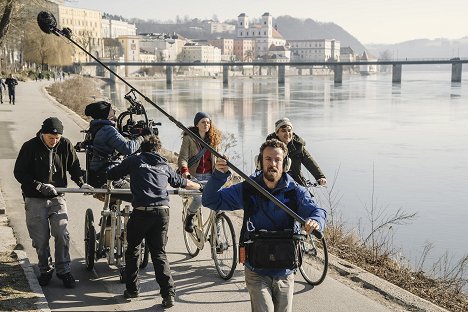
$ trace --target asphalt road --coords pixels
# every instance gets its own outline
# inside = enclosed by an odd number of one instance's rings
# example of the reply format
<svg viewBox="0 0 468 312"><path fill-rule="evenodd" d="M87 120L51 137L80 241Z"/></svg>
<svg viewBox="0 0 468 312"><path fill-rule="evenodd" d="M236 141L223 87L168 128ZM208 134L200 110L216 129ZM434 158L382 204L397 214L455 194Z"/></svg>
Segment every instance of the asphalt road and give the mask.
<svg viewBox="0 0 468 312"><path fill-rule="evenodd" d="M161 300L151 263L140 273L142 292L139 298L129 301L123 298L124 285L119 282L119 273L117 268L109 266L105 259L98 261L93 272L86 271L84 263L84 248L83 235L85 210L91 207L97 220L103 205L92 197L79 194L67 194L67 199L69 214L69 228L71 235L72 272L77 282L76 289L64 289L60 280L54 277L49 285L42 288L52 311L162 311ZM0 105L0 182L7 208L7 213L19 243L23 245L31 263L37 263L37 258L26 228L23 203L20 186L13 176L14 163L21 145L38 131L44 119L51 116L58 116L64 124L64 135L74 143L83 139L80 131L86 124L77 115L53 102L41 89L48 82L20 82L17 89L17 105ZM171 196L171 218L167 250L177 289L176 305L169 311L250 311L249 297L245 288L242 265L238 266L233 278L224 282L217 274L210 256L209 249L205 248L197 257L192 258L187 255L182 235L181 212L181 199L177 196ZM395 307L389 307L351 288L328 276L322 285L312 288L297 274L296 279L294 305L293 311L394 311ZM164 132L164 124L167 120L159 130ZM71 181L69 187L75 187Z"/></svg>

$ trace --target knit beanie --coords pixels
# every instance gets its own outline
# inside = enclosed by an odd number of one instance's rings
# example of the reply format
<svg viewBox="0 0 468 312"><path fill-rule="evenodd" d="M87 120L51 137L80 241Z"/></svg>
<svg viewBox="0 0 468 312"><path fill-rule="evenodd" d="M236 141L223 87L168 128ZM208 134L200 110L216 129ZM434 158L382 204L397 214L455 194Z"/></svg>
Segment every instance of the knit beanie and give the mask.
<svg viewBox="0 0 468 312"><path fill-rule="evenodd" d="M284 126L288 126L288 124L291 128L293 127L292 124L288 118L282 118L275 122L275 132L277 132L280 128Z"/></svg>
<svg viewBox="0 0 468 312"><path fill-rule="evenodd" d="M99 101L90 104L86 106L85 111L85 115L88 116L92 117L94 119L107 119L111 108L111 104L107 102L103 101Z"/></svg>
<svg viewBox="0 0 468 312"><path fill-rule="evenodd" d="M58 118L54 117L50 117L46 119L45 119L42 125L41 129L41 133L46 134L63 134L63 125L61 121Z"/></svg>
<svg viewBox="0 0 468 312"><path fill-rule="evenodd" d="M211 117L206 113L202 112L197 112L194 118L194 126L198 126L197 125L201 119L205 118L209 118L211 121Z"/></svg>

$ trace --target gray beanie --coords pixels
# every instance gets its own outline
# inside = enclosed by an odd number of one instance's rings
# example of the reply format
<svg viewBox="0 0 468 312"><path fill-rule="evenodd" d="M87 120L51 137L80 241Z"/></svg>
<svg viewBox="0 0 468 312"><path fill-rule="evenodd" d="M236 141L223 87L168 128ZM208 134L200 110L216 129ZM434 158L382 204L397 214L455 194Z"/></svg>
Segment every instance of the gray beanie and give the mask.
<svg viewBox="0 0 468 312"><path fill-rule="evenodd" d="M280 128L284 126L288 126L288 124L291 128L293 127L291 121L287 118L282 118L275 122L275 132L277 132Z"/></svg>

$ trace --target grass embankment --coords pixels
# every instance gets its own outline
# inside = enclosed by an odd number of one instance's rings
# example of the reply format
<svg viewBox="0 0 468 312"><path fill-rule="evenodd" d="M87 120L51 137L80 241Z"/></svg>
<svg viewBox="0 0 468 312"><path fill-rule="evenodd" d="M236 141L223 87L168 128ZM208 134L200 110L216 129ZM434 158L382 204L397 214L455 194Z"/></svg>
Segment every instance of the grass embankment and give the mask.
<svg viewBox="0 0 468 312"><path fill-rule="evenodd" d="M18 262L14 255L7 252L0 252L0 311L27 311L35 309L35 303L37 300L37 296L30 291L30 287L21 266Z"/></svg>
<svg viewBox="0 0 468 312"><path fill-rule="evenodd" d="M418 296L454 312L468 312L468 296L461 291L468 285L463 272L468 266L468 257L453 268L445 271L445 276L438 278L431 277L421 271L414 271L408 266L394 260L386 244L367 244L366 239L360 239L358 235L352 233L346 229L343 222L330 222L326 234L327 240L331 253L356 265ZM66 81L53 84L48 90L59 102L76 112L89 121L89 117L83 116L84 108L93 97L102 97L99 87L102 82L96 79L77 77ZM373 238L373 243L377 242Z"/></svg>

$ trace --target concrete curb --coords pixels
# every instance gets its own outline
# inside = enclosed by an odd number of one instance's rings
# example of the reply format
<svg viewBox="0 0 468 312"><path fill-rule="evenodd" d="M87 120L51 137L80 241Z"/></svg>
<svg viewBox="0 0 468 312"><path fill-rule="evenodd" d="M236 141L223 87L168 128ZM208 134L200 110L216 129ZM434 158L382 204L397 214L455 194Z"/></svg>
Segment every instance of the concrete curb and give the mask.
<svg viewBox="0 0 468 312"><path fill-rule="evenodd" d="M336 271L343 277L354 283L359 287L373 291L379 294L388 300L394 302L409 311L442 312L447 312L449 311L425 299L419 297L402 288L387 281L357 266L335 256L329 253L329 267Z"/></svg>
<svg viewBox="0 0 468 312"><path fill-rule="evenodd" d="M35 307L36 305L38 311L50 312L51 311L48 305L47 301L40 285L39 284L32 265L27 257L26 252L19 250L12 251L16 254L18 260L22 267L29 284L31 291L38 297L35 303Z"/></svg>
<svg viewBox="0 0 468 312"><path fill-rule="evenodd" d="M26 278L30 287L31 292L37 296L37 300L34 304L37 306L37 310L42 311L50 311L48 303L42 290L39 284L33 268L28 259L26 252L19 250L14 250L15 246L17 245L17 241L14 235L13 229L9 226L9 222L6 213L6 204L3 197L3 194L0 189L0 211L3 211L0 214L0 231L2 239L2 242L0 247L0 251L13 251L15 254L24 272Z"/></svg>

